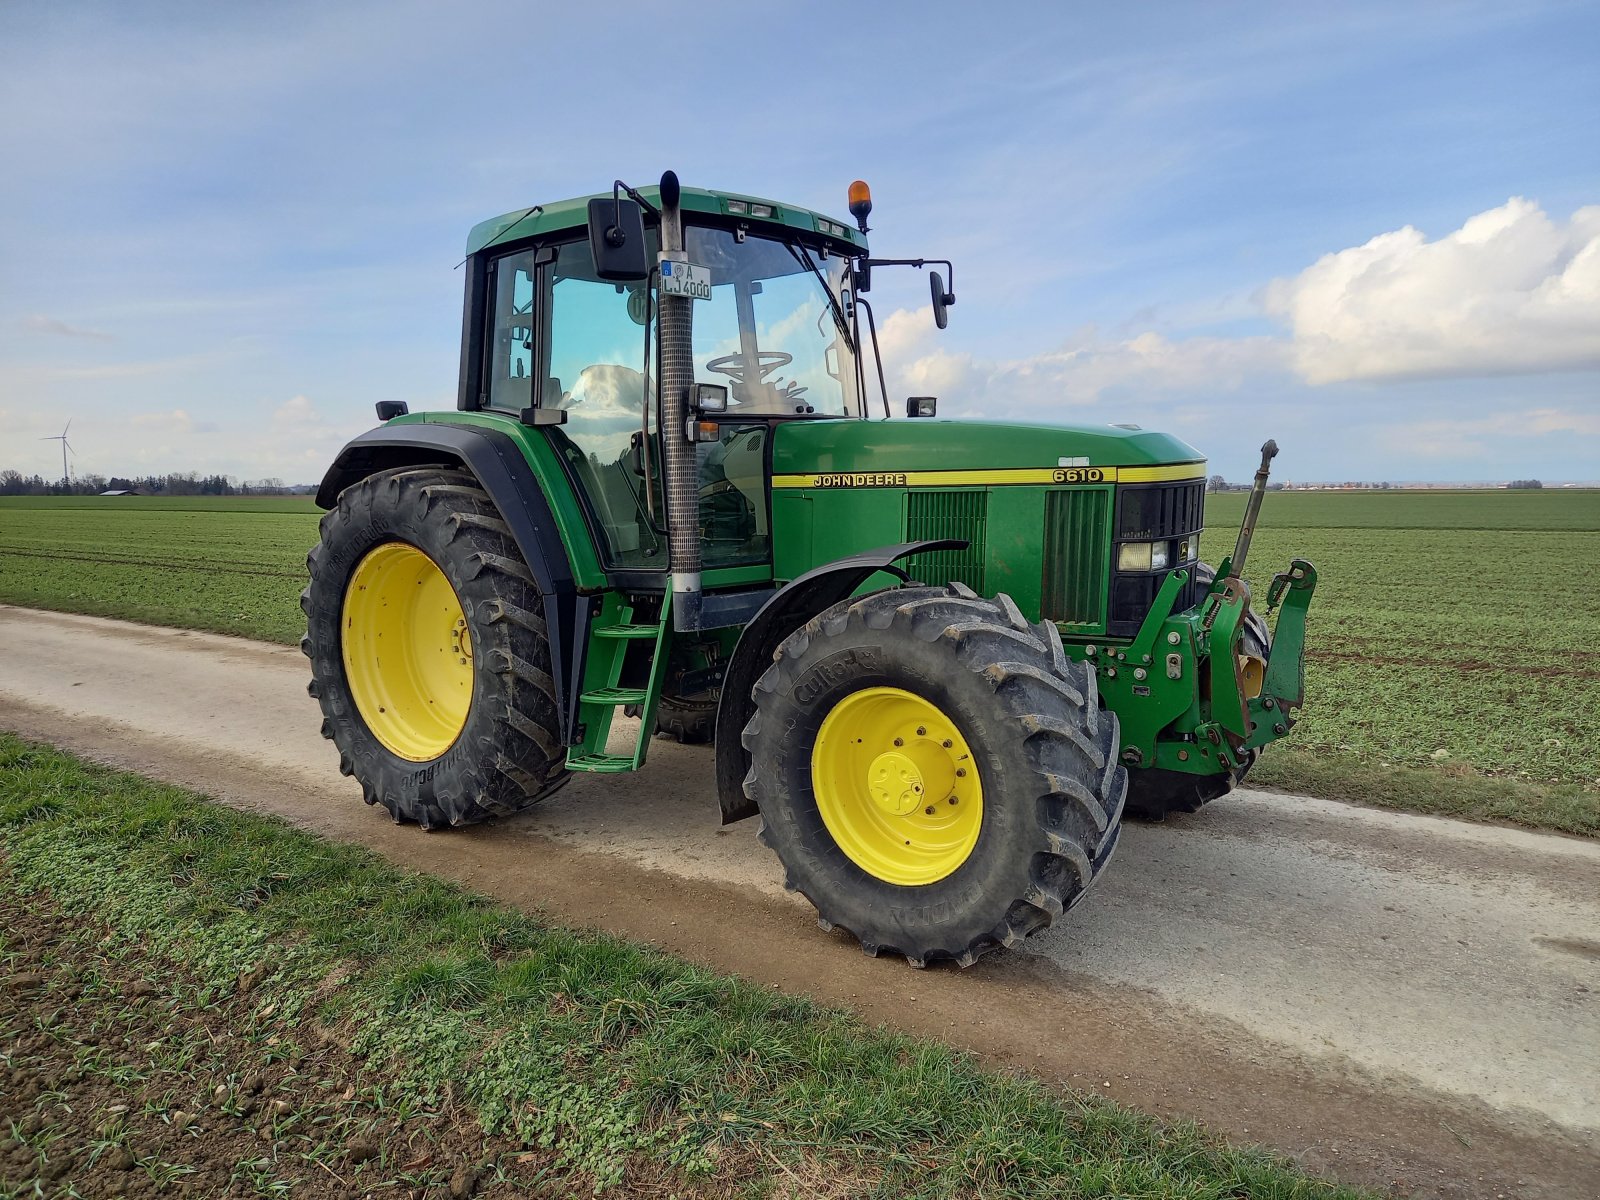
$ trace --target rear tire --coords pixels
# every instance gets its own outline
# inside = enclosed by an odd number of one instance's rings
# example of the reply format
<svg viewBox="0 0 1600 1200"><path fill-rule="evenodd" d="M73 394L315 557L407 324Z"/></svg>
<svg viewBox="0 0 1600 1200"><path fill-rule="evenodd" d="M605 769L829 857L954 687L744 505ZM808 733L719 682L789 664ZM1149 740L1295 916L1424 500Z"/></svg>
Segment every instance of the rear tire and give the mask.
<svg viewBox="0 0 1600 1200"><path fill-rule="evenodd" d="M786 885L812 900L824 928L842 927L857 937L868 954L900 953L914 966L947 959L966 967L995 946L1015 946L1080 901L1116 847L1126 786L1115 714L1100 709L1093 671L1066 658L1054 625L1029 625L1009 597L981 598L961 584L886 591L841 602L818 615L784 641L754 690L756 710L741 739L753 762L744 789L762 812L761 838L783 861ZM875 717L874 705L902 706L894 712L931 715ZM884 792L885 764L900 773ZM973 805L982 815L973 825L962 824ZM950 807L946 792L968 808ZM842 711L848 723L828 720Z"/></svg>
<svg viewBox="0 0 1600 1200"><path fill-rule="evenodd" d="M300 600L308 622L301 648L311 661L310 693L323 709L322 733L338 746L341 772L356 777L368 803L381 803L397 821L414 821L426 828L461 825L515 813L559 785L566 773L541 595L499 511L469 473L431 466L381 472L348 487L321 521L321 539L307 559L311 579ZM407 576L376 573L370 565L384 558L417 564L415 584L441 587L418 555L419 550L448 584L459 613L454 641L434 629L437 605L412 619ZM435 725L406 724L404 713L455 706L456 716ZM437 656L444 656L454 675L438 676ZM441 679L466 697L448 697L437 685Z"/></svg>
<svg viewBox="0 0 1600 1200"><path fill-rule="evenodd" d="M1194 813L1212 800L1225 795L1244 780L1253 765L1257 752L1252 751L1246 763L1235 772L1208 776L1151 768L1130 768L1127 810L1130 815L1158 821L1173 813ZM1270 657L1271 635L1266 620L1252 608L1247 611L1241 630L1241 650L1265 660ZM1215 579L1215 568L1204 562L1196 562L1195 581L1208 590Z"/></svg>

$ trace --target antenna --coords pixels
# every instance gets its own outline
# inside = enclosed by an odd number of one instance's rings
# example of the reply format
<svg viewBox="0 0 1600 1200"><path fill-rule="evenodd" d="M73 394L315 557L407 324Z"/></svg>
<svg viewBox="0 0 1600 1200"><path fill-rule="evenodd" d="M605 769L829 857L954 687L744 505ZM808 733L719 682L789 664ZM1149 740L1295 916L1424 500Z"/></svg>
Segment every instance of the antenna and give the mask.
<svg viewBox="0 0 1600 1200"><path fill-rule="evenodd" d="M70 488L70 478L68 466L68 451L71 450L70 443L67 438L67 434L70 428L71 418L69 418L62 434L45 437L38 440L56 440L61 442L63 461L63 485Z"/></svg>

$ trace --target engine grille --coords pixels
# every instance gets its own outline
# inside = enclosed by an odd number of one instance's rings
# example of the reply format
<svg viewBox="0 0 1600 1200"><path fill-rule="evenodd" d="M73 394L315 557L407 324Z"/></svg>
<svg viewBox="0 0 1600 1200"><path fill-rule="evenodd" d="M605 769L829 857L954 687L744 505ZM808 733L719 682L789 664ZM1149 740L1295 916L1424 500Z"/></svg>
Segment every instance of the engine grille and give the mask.
<svg viewBox="0 0 1600 1200"><path fill-rule="evenodd" d="M965 539L969 544L965 549L932 551L913 555L905 560L905 568L912 577L926 583L962 582L980 594L985 594L985 532L988 492L979 488L959 491L911 490L907 494L906 538L911 541L950 538Z"/></svg>
<svg viewBox="0 0 1600 1200"><path fill-rule="evenodd" d="M1106 594L1107 557L1106 552L1110 494L1104 489L1063 489L1046 493L1042 564L1041 617L1062 624L1097 628L1103 623Z"/></svg>

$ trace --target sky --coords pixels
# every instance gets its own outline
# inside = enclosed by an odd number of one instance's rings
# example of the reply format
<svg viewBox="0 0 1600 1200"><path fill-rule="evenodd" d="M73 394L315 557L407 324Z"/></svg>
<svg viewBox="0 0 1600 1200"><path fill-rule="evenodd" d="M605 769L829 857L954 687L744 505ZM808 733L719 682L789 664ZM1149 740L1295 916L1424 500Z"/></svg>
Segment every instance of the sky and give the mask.
<svg viewBox="0 0 1600 1200"><path fill-rule="evenodd" d="M892 396L938 394L941 415L1051 423L1133 422L1183 436L1229 478L1245 479L1266 436L1280 441L1277 477L1292 480L1600 480L1600 8L1591 3L1245 4L727 4L271 3L0 4L0 468L59 475L58 434L70 418L75 473L133 474L179 470L315 482L344 441L372 425L376 400L404 400L413 410L455 406L464 240L472 223L515 208L678 173L685 183L767 196L844 217L850 180L872 183L874 253L955 260L950 328L934 330L920 271L877 271L873 284Z"/></svg>

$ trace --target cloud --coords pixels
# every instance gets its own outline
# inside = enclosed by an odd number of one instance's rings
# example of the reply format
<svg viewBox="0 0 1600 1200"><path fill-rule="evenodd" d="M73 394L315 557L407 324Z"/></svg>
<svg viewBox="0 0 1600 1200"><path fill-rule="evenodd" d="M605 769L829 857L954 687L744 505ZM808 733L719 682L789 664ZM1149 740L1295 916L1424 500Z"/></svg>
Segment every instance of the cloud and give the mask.
<svg viewBox="0 0 1600 1200"><path fill-rule="evenodd" d="M179 434L187 434L194 431L195 425L189 413L180 407L167 412L142 413L132 417L132 423L138 426L154 428L170 433Z"/></svg>
<svg viewBox="0 0 1600 1200"><path fill-rule="evenodd" d="M1406 443L1414 454L1433 459L1482 458L1503 454L1508 440L1523 440L1559 436L1569 438L1600 437L1600 412L1578 412L1554 408L1536 408L1497 413L1479 418L1449 419L1402 423L1388 427L1387 434Z"/></svg>
<svg viewBox="0 0 1600 1200"><path fill-rule="evenodd" d="M931 309L901 310L889 315L879 334L893 395L929 394L944 397L947 411L971 415L1042 418L1065 408L1094 410L1104 402L1124 407L1125 391L1162 396L1233 391L1252 380L1284 374L1289 350L1284 340L1266 336L1236 338L1196 337L1174 339L1152 331L1125 339L1107 339L1091 329L1076 334L1061 347L1039 355L1016 359L991 359L934 348ZM1095 420L1095 414L1078 411L1077 419Z"/></svg>
<svg viewBox="0 0 1600 1200"><path fill-rule="evenodd" d="M1268 291L1268 308L1290 323L1295 367L1312 385L1342 381L1535 373L1600 367L1600 205L1578 209L1566 223L1553 222L1535 202L1515 197L1502 206L1470 217L1461 228L1433 242L1411 226L1375 237L1363 245L1328 254L1294 278L1276 282Z"/></svg>
<svg viewBox="0 0 1600 1200"><path fill-rule="evenodd" d="M73 326L59 319L43 315L35 314L24 318L22 322L23 327L31 331L65 337L105 341L115 340L112 334L101 331Z"/></svg>

